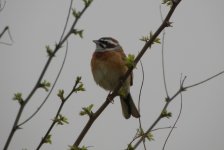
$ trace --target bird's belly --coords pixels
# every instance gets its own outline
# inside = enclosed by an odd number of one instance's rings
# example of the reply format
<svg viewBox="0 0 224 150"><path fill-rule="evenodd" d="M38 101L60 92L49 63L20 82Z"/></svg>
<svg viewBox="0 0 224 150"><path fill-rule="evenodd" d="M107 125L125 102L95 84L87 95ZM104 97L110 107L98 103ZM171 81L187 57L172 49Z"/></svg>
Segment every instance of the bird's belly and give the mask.
<svg viewBox="0 0 224 150"><path fill-rule="evenodd" d="M112 91L116 87L119 82L121 76L120 72L116 71L116 68L115 70L107 68L108 67L102 66L100 66L96 68L94 72L95 72L94 75L94 79L98 85L99 85L105 89L106 90Z"/></svg>

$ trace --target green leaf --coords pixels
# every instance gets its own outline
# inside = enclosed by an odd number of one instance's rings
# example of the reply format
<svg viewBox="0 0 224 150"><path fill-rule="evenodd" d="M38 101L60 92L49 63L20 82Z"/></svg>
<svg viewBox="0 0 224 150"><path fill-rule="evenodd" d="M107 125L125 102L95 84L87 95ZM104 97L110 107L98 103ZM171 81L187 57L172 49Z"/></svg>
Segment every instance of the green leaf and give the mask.
<svg viewBox="0 0 224 150"><path fill-rule="evenodd" d="M72 31L75 35L79 35L80 38L83 38L83 34L84 30L79 30L75 29Z"/></svg>
<svg viewBox="0 0 224 150"><path fill-rule="evenodd" d="M75 18L78 19L80 17L81 13L80 11L76 11L75 9L72 9L72 13Z"/></svg>
<svg viewBox="0 0 224 150"><path fill-rule="evenodd" d="M135 68L135 62L134 64L135 57L136 56L132 54L128 54L128 55L125 59L125 63L128 68L132 68L131 67Z"/></svg>
<svg viewBox="0 0 224 150"><path fill-rule="evenodd" d="M68 119L64 116L60 114L59 114L57 118L53 120L59 125L69 124Z"/></svg>
<svg viewBox="0 0 224 150"><path fill-rule="evenodd" d="M45 80L44 81L40 83L39 87L42 88L47 92L48 91L50 86L51 86L51 83Z"/></svg>
<svg viewBox="0 0 224 150"><path fill-rule="evenodd" d="M79 85L76 89L75 87L74 93L75 91L76 93L80 91L85 91L85 89L83 83L79 83Z"/></svg>
<svg viewBox="0 0 224 150"><path fill-rule="evenodd" d="M91 4L93 0L83 0L83 1L85 5L85 7L87 7Z"/></svg>
<svg viewBox="0 0 224 150"><path fill-rule="evenodd" d="M61 88L58 92L57 96L63 101L65 100L64 97L64 90L62 89Z"/></svg>
<svg viewBox="0 0 224 150"><path fill-rule="evenodd" d="M22 93L18 93L20 92L16 93L15 92L13 99L13 100L18 101L21 106L24 102L24 101L22 97Z"/></svg>
<svg viewBox="0 0 224 150"><path fill-rule="evenodd" d="M76 79L75 84L73 88L73 92L77 92L76 93L81 91L85 91L84 85L81 81L81 76L78 76Z"/></svg>
<svg viewBox="0 0 224 150"><path fill-rule="evenodd" d="M125 150L134 150L133 146L130 144L128 144L128 148Z"/></svg>
<svg viewBox="0 0 224 150"><path fill-rule="evenodd" d="M82 116L87 115L91 116L93 112L92 113L92 109L94 105L92 104L86 107L84 107L83 106L82 111L80 111L80 115Z"/></svg>
<svg viewBox="0 0 224 150"><path fill-rule="evenodd" d="M83 146L80 148L76 146L69 146L69 150L88 150L86 146Z"/></svg>
<svg viewBox="0 0 224 150"><path fill-rule="evenodd" d="M150 132L149 132L146 137L149 141L155 140L154 139L154 137L152 133Z"/></svg>
<svg viewBox="0 0 224 150"><path fill-rule="evenodd" d="M49 45L45 46L48 56L51 57L55 56L52 49L51 49Z"/></svg>
<svg viewBox="0 0 224 150"><path fill-rule="evenodd" d="M153 32L151 31L150 31L149 35L143 36L142 37L140 40L144 42L148 42L153 36ZM156 44L161 44L160 38L157 37L153 42L152 44L158 43Z"/></svg>
<svg viewBox="0 0 224 150"><path fill-rule="evenodd" d="M168 6L172 6L173 5L173 1L171 0L162 0L162 4L166 4Z"/></svg>
<svg viewBox="0 0 224 150"><path fill-rule="evenodd" d="M52 144L51 135L52 134L48 134L46 138L45 138L43 142L45 143Z"/></svg>
<svg viewBox="0 0 224 150"><path fill-rule="evenodd" d="M165 117L169 119L171 116L172 118L172 113L167 111L168 110L165 110L161 113L160 117L163 118Z"/></svg>
<svg viewBox="0 0 224 150"><path fill-rule="evenodd" d="M57 125L61 125L68 124L69 123L67 118L64 116L60 114L59 114L57 118L53 120L53 121L57 123Z"/></svg>

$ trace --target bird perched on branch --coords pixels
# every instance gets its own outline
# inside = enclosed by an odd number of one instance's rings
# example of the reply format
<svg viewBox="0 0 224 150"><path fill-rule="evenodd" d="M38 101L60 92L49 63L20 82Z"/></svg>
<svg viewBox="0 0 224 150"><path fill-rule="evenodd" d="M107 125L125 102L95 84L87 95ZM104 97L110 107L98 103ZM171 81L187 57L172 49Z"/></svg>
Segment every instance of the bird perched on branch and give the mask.
<svg viewBox="0 0 224 150"><path fill-rule="evenodd" d="M91 64L91 68L93 76L94 79L97 84L106 90L111 91L113 91L115 88L119 83L126 72L127 72L128 68L126 65L125 60L126 56L123 50L118 41L113 38L109 37L103 37L98 40L93 40L93 41L96 45L96 49L92 56ZM137 118L141 117L133 101L132 97L130 93L130 86L132 85L133 75L131 74L123 84L118 93L119 94L121 103L123 116L127 119L132 115L133 117Z"/></svg>

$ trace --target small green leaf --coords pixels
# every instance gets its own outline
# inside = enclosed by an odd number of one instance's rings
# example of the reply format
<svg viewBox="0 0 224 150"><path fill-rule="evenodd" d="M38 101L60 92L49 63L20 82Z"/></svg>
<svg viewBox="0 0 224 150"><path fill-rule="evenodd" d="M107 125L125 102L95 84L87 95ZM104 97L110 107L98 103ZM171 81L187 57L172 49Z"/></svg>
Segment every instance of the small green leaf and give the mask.
<svg viewBox="0 0 224 150"><path fill-rule="evenodd" d="M153 32L151 30L149 34L150 35L142 36L142 38L140 40L144 42L148 42L153 36ZM156 38L153 42L152 44L158 43L156 44L161 44L160 38Z"/></svg>
<svg viewBox="0 0 224 150"><path fill-rule="evenodd" d="M128 144L128 148L125 150L134 150L133 146L130 144Z"/></svg>
<svg viewBox="0 0 224 150"><path fill-rule="evenodd" d="M60 114L59 114L57 118L53 120L53 121L57 123L57 125L61 125L68 124L69 123L67 118L64 116Z"/></svg>
<svg viewBox="0 0 224 150"><path fill-rule="evenodd" d="M69 146L69 150L88 150L87 147L83 146L81 147L83 148L80 148L76 146Z"/></svg>
<svg viewBox="0 0 224 150"><path fill-rule="evenodd" d="M84 85L81 81L81 76L78 76L76 79L75 84L73 88L73 92L77 92L76 93L81 91L85 91Z"/></svg>
<svg viewBox="0 0 224 150"><path fill-rule="evenodd" d="M136 133L137 137L139 137L144 135L144 130L142 128L138 128L140 129L137 129L137 135Z"/></svg>
<svg viewBox="0 0 224 150"><path fill-rule="evenodd" d="M18 101L21 106L24 102L24 101L22 97L22 93L18 93L20 92L16 93L15 92L13 99L14 100Z"/></svg>
<svg viewBox="0 0 224 150"><path fill-rule="evenodd" d="M171 116L172 118L172 113L167 111L168 110L165 110L161 113L160 117L163 118L165 117L169 119Z"/></svg>
<svg viewBox="0 0 224 150"><path fill-rule="evenodd" d="M39 87L42 88L47 92L48 91L50 86L51 86L51 83L45 80L44 81L40 83Z"/></svg>
<svg viewBox="0 0 224 150"><path fill-rule="evenodd" d="M75 35L79 35L80 38L83 38L83 34L84 30L79 30L75 29L72 31Z"/></svg>
<svg viewBox="0 0 224 150"><path fill-rule="evenodd" d="M52 144L51 135L49 133L46 138L45 138L43 142L45 143Z"/></svg>
<svg viewBox="0 0 224 150"><path fill-rule="evenodd" d="M83 83L80 83L78 87L76 88L75 88L74 92L76 92L76 93L80 91L85 91L85 89Z"/></svg>
<svg viewBox="0 0 224 150"><path fill-rule="evenodd" d="M173 1L171 0L162 0L162 4L166 4L168 6L172 6L173 5Z"/></svg>
<svg viewBox="0 0 224 150"><path fill-rule="evenodd" d="M78 19L80 17L81 13L80 11L76 11L75 9L72 9L72 13L75 18Z"/></svg>
<svg viewBox="0 0 224 150"><path fill-rule="evenodd" d="M89 5L91 4L93 0L83 0L83 1L85 5L85 7L91 6Z"/></svg>
<svg viewBox="0 0 224 150"><path fill-rule="evenodd" d="M149 132L146 137L149 141L153 141L154 139L154 137L152 133L150 132Z"/></svg>
<svg viewBox="0 0 224 150"><path fill-rule="evenodd" d="M132 68L131 67L135 68L135 62L134 64L135 57L136 56L132 54L128 54L128 55L125 59L125 63L128 68Z"/></svg>
<svg viewBox="0 0 224 150"><path fill-rule="evenodd" d="M92 109L94 105L92 104L86 107L84 107L83 106L82 111L80 111L80 115L82 116L87 115L91 116L93 112L92 113Z"/></svg>
<svg viewBox="0 0 224 150"><path fill-rule="evenodd" d="M45 46L48 56L51 57L55 56L52 49L51 49L49 45Z"/></svg>
<svg viewBox="0 0 224 150"><path fill-rule="evenodd" d="M58 92L57 96L63 101L65 100L64 97L64 90L62 89L61 88Z"/></svg>

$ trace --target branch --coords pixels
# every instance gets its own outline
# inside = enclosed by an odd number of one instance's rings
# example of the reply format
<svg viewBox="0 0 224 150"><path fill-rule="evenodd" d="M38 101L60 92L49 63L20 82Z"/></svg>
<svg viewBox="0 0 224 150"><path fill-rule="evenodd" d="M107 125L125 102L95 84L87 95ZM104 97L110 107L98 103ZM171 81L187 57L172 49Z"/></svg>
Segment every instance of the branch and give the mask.
<svg viewBox="0 0 224 150"><path fill-rule="evenodd" d="M51 94L56 84L61 73L65 63L67 57L68 49L68 43L67 41L66 46L65 56L64 56L62 64L56 78L55 79L55 80L49 92L43 101L33 114L21 123L17 125L19 126L17 127L20 127L29 121L38 113L45 103Z"/></svg>
<svg viewBox="0 0 224 150"><path fill-rule="evenodd" d="M8 45L12 45L13 41L13 38L12 37L8 26L6 26L0 34L0 39L1 39L3 35L7 32L11 41L11 43L4 42L0 42L2 44Z"/></svg>
<svg viewBox="0 0 224 150"><path fill-rule="evenodd" d="M190 85L185 87L185 89L191 88L202 84L213 79L214 78L221 75L222 74L224 74L224 71L222 71L218 73L200 82Z"/></svg>
<svg viewBox="0 0 224 150"><path fill-rule="evenodd" d="M186 76L181 82L179 90L170 98L166 99L166 102L161 112L157 118L154 122L148 129L144 135L139 139L133 147L133 149L136 149L139 145L146 137L147 134L153 130L153 129L163 117L161 114L166 111L168 106L172 100L176 98L181 92L185 91L185 88L183 86L184 82L186 78Z"/></svg>
<svg viewBox="0 0 224 150"><path fill-rule="evenodd" d="M164 143L163 148L162 150L165 150L165 147L170 136L178 121L181 115L182 111L183 102L182 91L180 94L181 99L180 97L180 101L181 100L179 113L177 118L170 131ZM182 80L182 76L181 75L180 84L181 85Z"/></svg>
<svg viewBox="0 0 224 150"><path fill-rule="evenodd" d="M79 20L90 5L92 1L93 0L89 0L90 2L87 6L86 2L85 5L81 12L80 13L78 17L75 17L75 19L69 31L62 40L60 40L58 44L57 43L53 51L49 57L38 79L35 85L22 104L21 104L15 120L13 124L13 126L8 137L4 147L4 150L7 150L9 145L16 130L19 128L18 123L19 121L25 106L30 100L39 87L40 84L51 62L53 58L58 51L62 46L64 43L69 37L73 32L74 28ZM64 29L63 32L64 34Z"/></svg>
<svg viewBox="0 0 224 150"><path fill-rule="evenodd" d="M38 150L39 150L44 143L51 143L51 139L49 138L50 133L57 122L57 124L58 124L69 123L66 120L62 121L64 120L60 120L58 119L60 115L60 113L65 103L70 97L74 92L78 92L76 90L78 85L83 83L80 82L81 78L79 77L77 77L75 84L69 94L64 98L63 93L64 95L64 92L60 93L60 91L58 95L61 100L61 103L55 116L52 123L47 131L45 135L40 142L37 148L35 149Z"/></svg>
<svg viewBox="0 0 224 150"><path fill-rule="evenodd" d="M140 63L142 71L142 80L140 89L139 94L138 109L140 114L140 109L141 99L141 95L143 87L144 81L144 77L145 79L144 74L144 68L141 60L140 59ZM141 117L138 118L139 122L139 130L144 131L142 127ZM146 150L146 148L145 139L143 142L144 149Z"/></svg>
<svg viewBox="0 0 224 150"><path fill-rule="evenodd" d="M163 22L157 30L152 36L149 41L146 42L146 43L140 52L137 56L134 61L134 66L130 67L119 83L118 85L111 94L109 93L105 101L100 107L89 119L87 123L81 132L76 140L73 145L74 147L78 147L84 137L94 122L103 111L110 103L110 101L114 99L115 96L117 96L118 92L122 85L131 73L134 68L140 60L149 47L150 48L154 41L158 36L165 28L170 26L170 21L169 21L174 11L181 0L178 0L174 1L172 6L169 11L166 17Z"/></svg>
<svg viewBox="0 0 224 150"><path fill-rule="evenodd" d="M189 86L183 86L184 82L186 78L186 75L184 78L180 83L180 87L176 93L171 97L167 99L166 98L166 102L161 112L167 111L166 110L167 108L171 101L172 101L180 94L188 89L202 84L209 81L214 78L223 74L224 74L224 71L222 71L206 79L201 81L201 82L196 83ZM139 145L146 137L147 133L151 132L152 130L153 132L153 129L163 117L162 118L160 113L159 115L152 125L150 126L146 132L136 143L133 147L133 149L136 149Z"/></svg>

